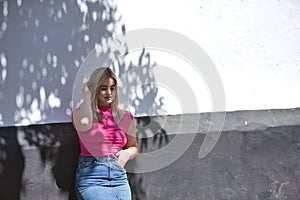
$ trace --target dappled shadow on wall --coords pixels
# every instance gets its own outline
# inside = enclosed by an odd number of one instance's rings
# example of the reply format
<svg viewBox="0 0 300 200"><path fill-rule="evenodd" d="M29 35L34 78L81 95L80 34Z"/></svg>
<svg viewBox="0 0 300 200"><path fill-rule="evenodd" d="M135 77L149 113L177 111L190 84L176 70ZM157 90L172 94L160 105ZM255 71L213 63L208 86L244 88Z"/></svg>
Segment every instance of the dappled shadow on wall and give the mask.
<svg viewBox="0 0 300 200"><path fill-rule="evenodd" d="M0 1L0 24L0 74L0 104L5 106L0 106L0 125L10 126L15 124L24 125L54 122L63 122L70 121L70 116L72 107L71 102L71 93L75 76L81 64L85 58L95 46L100 45L112 36L120 22L120 16L117 15L117 8L114 2L106 0L92 1L51 1ZM108 50L102 52L102 56L108 56L111 52Z"/></svg>
<svg viewBox="0 0 300 200"><path fill-rule="evenodd" d="M22 153L21 147L18 142L17 137L17 127L8 127L6 128L0 128L0 186L1 187L0 194L0 199L5 199L18 200L20 193L22 189L22 177L24 169L24 157Z"/></svg>
<svg viewBox="0 0 300 200"><path fill-rule="evenodd" d="M121 18L117 14L117 8L114 2L106 0L88 2L82 1L47 1L34 2L20 1L4 1L0 3L3 12L0 13L0 22L2 26L0 32L0 104L5 106L0 107L0 125L8 126L0 128L0 184L1 188L8 188L0 191L0 199L19 199L21 193L26 194L26 185L28 178L24 170L29 170L26 166L30 150L37 151L42 164L41 168L45 169L50 166L52 176L61 190L68 192L69 199L75 199L74 188L74 176L79 152L78 141L75 131L70 123L58 124L49 124L49 122L59 122L70 121L72 106L72 90L75 77L78 70L88 54L95 48L100 49L100 58L112 57L110 65L118 74L121 80L120 96L125 109L132 108L134 114L147 115L157 115L163 106L162 99L157 100L158 87L154 78L153 70L156 65L147 49L141 47L138 58L128 59L130 51L126 45L126 39L120 46L125 48L125 52L114 50L104 45L115 33ZM139 185L144 181L135 174L129 174L129 179L133 189L135 199L144 199L145 189ZM169 141L167 134L160 125L156 123L155 130L151 130L154 137L153 143L160 147ZM138 143L142 153L151 150L149 146L149 138L138 128ZM137 120L139 127L143 127L151 117L145 117ZM126 37L125 25L121 25L122 33ZM18 127L8 127L15 124L22 125ZM29 125L47 123L42 125Z"/></svg>

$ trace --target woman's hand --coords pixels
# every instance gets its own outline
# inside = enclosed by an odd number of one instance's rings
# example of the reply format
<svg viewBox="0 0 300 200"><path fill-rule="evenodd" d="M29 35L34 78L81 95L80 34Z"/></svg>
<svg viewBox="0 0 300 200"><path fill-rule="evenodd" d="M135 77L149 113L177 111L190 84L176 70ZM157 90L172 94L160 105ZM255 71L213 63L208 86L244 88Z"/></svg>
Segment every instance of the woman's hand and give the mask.
<svg viewBox="0 0 300 200"><path fill-rule="evenodd" d="M116 154L117 158L118 156L118 161L123 168L124 168L124 167L127 162L133 155L132 151L129 149L124 149L126 150L122 150L117 153Z"/></svg>

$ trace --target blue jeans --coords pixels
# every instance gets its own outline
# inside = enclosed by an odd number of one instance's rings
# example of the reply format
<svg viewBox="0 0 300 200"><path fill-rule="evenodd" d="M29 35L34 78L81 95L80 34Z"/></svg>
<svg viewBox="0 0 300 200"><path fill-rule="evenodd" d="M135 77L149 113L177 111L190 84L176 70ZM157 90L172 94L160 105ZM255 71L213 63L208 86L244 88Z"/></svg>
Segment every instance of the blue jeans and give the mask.
<svg viewBox="0 0 300 200"><path fill-rule="evenodd" d="M76 173L75 189L78 200L131 200L131 192L129 184L127 179L127 175L125 169L118 163L117 158L109 156L93 157L95 156L87 156L79 155L78 167Z"/></svg>

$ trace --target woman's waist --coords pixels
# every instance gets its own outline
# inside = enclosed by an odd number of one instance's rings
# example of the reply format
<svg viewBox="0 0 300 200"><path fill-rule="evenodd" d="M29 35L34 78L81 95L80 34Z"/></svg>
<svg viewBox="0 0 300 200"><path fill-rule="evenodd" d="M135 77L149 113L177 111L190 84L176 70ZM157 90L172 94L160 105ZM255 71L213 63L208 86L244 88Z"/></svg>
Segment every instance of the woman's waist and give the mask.
<svg viewBox="0 0 300 200"><path fill-rule="evenodd" d="M104 144L96 144L84 143L80 143L81 155L92 156L111 156L115 157L115 154L120 151L123 147L123 145Z"/></svg>
<svg viewBox="0 0 300 200"><path fill-rule="evenodd" d="M80 144L87 146L96 147L94 146L103 147L123 147L128 142L125 140L118 139L114 139L102 138L103 139L95 138L88 138L90 139L82 138L83 137L79 138Z"/></svg>
<svg viewBox="0 0 300 200"><path fill-rule="evenodd" d="M88 155L80 154L79 157L79 161L89 162L90 161L108 162L113 161L117 161L117 157L114 155L103 155L99 156L95 155Z"/></svg>

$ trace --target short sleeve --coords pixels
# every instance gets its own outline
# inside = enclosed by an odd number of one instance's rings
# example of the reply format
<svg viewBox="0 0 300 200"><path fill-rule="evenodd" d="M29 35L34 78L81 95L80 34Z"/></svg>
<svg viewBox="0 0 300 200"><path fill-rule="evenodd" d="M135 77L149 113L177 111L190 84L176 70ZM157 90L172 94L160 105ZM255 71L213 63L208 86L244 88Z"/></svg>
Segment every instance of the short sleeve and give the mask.
<svg viewBox="0 0 300 200"><path fill-rule="evenodd" d="M134 119L134 117L131 112L127 111L125 111L125 113L123 117L120 121L119 125L120 129L122 129L125 133Z"/></svg>
<svg viewBox="0 0 300 200"><path fill-rule="evenodd" d="M132 121L134 117L131 112L127 111L126 112L129 116Z"/></svg>

